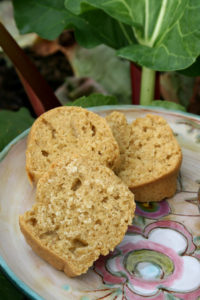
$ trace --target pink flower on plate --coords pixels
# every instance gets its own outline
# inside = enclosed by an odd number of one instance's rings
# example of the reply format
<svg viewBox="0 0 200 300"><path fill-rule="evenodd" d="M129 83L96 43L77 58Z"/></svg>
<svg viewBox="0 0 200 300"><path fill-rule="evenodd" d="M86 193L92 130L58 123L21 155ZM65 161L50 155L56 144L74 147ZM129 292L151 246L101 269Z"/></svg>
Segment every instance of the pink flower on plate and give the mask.
<svg viewBox="0 0 200 300"><path fill-rule="evenodd" d="M136 203L136 215L151 219L159 219L169 214L170 212L170 207L167 201L168 200L164 200L160 202L151 202L147 203L139 202Z"/></svg>
<svg viewBox="0 0 200 300"><path fill-rule="evenodd" d="M95 264L95 271L102 276L103 282L113 288L120 289L121 293L117 295L115 299L143 299L147 297L151 299L161 300L165 298L166 293L170 293L170 299L181 296L181 299L193 300L200 296L200 263L198 259L192 256L195 250L191 235L184 226L179 223L171 221L158 221L147 226L142 234L136 227L129 228L129 232L125 237L121 244L117 247L115 251L106 257L101 257Z"/></svg>

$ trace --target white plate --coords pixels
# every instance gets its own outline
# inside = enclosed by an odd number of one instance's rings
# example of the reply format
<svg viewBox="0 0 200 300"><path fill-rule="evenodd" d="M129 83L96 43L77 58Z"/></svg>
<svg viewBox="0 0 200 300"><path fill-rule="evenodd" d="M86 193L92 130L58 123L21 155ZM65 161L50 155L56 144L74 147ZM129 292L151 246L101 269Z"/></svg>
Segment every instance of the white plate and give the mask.
<svg viewBox="0 0 200 300"><path fill-rule="evenodd" d="M143 204L137 205L137 214L122 243L116 248L115 252L106 257L101 257L86 274L76 278L69 278L63 273L56 270L38 257L26 243L18 225L18 216L31 207L34 202L35 191L29 184L25 171L25 155L27 131L18 137L1 152L0 159L0 265L14 283L22 289L30 298L39 300L44 299L52 300L73 299L87 300L92 299L148 299L183 299L197 299L200 295L200 219L199 202L196 195L200 185L200 118L191 114L174 112L160 109L137 106L115 106L113 107L98 107L91 109L104 117L113 110L123 111L126 115L129 122L148 113L159 114L167 120L177 137L182 148L183 154L183 161L178 182L178 189L176 194L173 198L149 205Z"/></svg>

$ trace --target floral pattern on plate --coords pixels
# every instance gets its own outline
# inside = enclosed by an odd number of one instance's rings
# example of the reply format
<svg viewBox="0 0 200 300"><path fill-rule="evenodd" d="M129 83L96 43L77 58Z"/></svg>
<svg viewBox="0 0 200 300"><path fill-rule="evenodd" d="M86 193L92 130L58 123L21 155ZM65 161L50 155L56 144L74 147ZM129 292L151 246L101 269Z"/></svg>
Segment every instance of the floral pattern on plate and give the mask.
<svg viewBox="0 0 200 300"><path fill-rule="evenodd" d="M135 212L137 216L145 217L151 219L159 219L162 217L167 216L170 212L170 207L167 201L165 200L164 200L160 202L155 202L145 203L143 202L139 203L138 201L136 208L136 212Z"/></svg>
<svg viewBox="0 0 200 300"><path fill-rule="evenodd" d="M193 299L200 295L200 261L194 256L195 246L192 239L192 236L183 225L172 221L159 221L146 226L142 233L138 235L138 229L133 226L129 228L129 234L126 235L123 241L115 250L115 251L106 257L101 257L95 264L95 269L97 273L101 275L105 284L116 285L121 291L122 299L141 299L145 297L153 296L153 299L165 299L166 291L177 297L181 294L181 299Z"/></svg>

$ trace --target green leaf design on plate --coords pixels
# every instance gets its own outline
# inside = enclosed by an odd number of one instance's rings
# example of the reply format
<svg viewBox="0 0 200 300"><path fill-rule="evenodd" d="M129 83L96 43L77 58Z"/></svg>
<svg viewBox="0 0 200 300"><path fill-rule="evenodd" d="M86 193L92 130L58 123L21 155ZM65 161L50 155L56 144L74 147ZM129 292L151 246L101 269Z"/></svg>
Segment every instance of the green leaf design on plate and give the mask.
<svg viewBox="0 0 200 300"><path fill-rule="evenodd" d="M126 268L129 272L134 274L138 277L143 277L139 269L137 271L137 266L138 268L140 263L149 263L149 266L145 269L147 273L146 276L151 276L151 272L153 265L156 269L157 268L156 276L158 276L158 278L167 277L171 274L173 273L174 267L173 261L166 255L165 254L147 249L143 249L141 250L135 250L128 255L125 262Z"/></svg>
<svg viewBox="0 0 200 300"><path fill-rule="evenodd" d="M200 249L200 236L197 236L193 238L193 241L197 248L196 252L197 251L199 251Z"/></svg>
<svg viewBox="0 0 200 300"><path fill-rule="evenodd" d="M166 292L164 292L165 298L167 300L179 300L181 299L174 296L173 295Z"/></svg>
<svg viewBox="0 0 200 300"><path fill-rule="evenodd" d="M1 110L0 113L0 151L12 140L18 135L31 126L34 120L34 119L26 108L21 108L20 110L16 112L5 110Z"/></svg>
<svg viewBox="0 0 200 300"><path fill-rule="evenodd" d="M78 99L73 102L67 104L67 106L80 106L84 108L96 106L110 105L114 105L118 104L118 103L117 99L113 96L98 94L92 94L88 96L89 97L84 96Z"/></svg>
<svg viewBox="0 0 200 300"><path fill-rule="evenodd" d="M135 216L132 223L133 225L137 225L143 228L145 226L146 222L146 221L145 217L141 216L139 216L135 215Z"/></svg>

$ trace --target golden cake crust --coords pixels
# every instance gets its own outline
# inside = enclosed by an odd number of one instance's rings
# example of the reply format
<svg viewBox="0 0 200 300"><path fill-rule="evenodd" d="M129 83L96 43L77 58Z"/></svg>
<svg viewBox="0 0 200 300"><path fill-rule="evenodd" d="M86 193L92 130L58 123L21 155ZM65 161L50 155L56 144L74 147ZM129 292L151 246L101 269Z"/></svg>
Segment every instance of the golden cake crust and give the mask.
<svg viewBox="0 0 200 300"><path fill-rule="evenodd" d="M134 216L135 207L134 196L120 178L115 175L112 170L96 161L90 160L86 160L82 157L74 156L55 162L43 176L38 180L36 195L36 202L30 210L20 217L19 222L21 230L25 237L27 242L37 254L57 269L62 270L70 277L74 277L86 272L96 259L101 255L106 255L116 247L122 240Z"/></svg>
<svg viewBox="0 0 200 300"><path fill-rule="evenodd" d="M121 163L116 173L128 186L135 195L135 200L141 202L160 201L165 198L173 196L176 190L176 182L182 159L182 154L181 149L170 127L162 117L150 114L143 118L138 118L130 124L128 124L125 116L120 112L114 112L109 115L106 118L113 132L113 134L118 143L120 150L120 157Z"/></svg>
<svg viewBox="0 0 200 300"><path fill-rule="evenodd" d="M31 182L37 182L44 172L48 170L49 166L56 160L66 154L80 154L85 157L96 159L113 170L119 163L119 148L105 119L94 113L80 107L69 107L63 106L51 110L41 115L34 123L30 131L28 138L26 154L26 171Z"/></svg>

